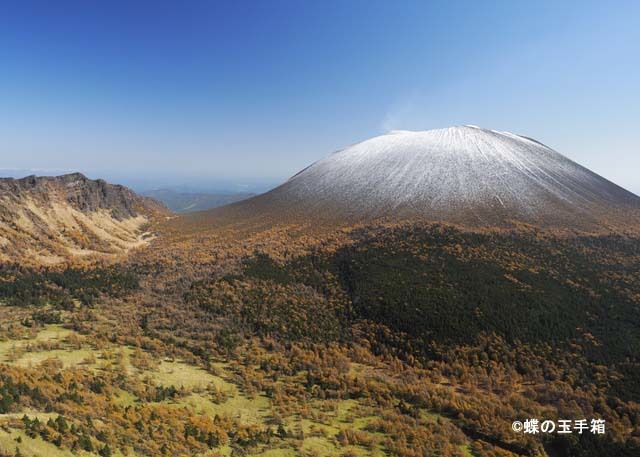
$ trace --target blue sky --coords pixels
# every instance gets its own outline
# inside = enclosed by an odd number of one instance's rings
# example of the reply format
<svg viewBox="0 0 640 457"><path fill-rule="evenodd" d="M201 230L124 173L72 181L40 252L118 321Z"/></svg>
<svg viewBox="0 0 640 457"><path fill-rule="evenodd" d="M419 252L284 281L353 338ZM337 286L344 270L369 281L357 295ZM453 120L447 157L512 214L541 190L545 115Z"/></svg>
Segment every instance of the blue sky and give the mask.
<svg viewBox="0 0 640 457"><path fill-rule="evenodd" d="M531 136L634 192L640 193L640 127L640 2L392 1L144 1L73 2L2 1L0 11L0 168L7 170L37 169L40 174L74 170L129 182L209 183L228 187L278 182L334 150L392 129L424 130L468 123Z"/></svg>

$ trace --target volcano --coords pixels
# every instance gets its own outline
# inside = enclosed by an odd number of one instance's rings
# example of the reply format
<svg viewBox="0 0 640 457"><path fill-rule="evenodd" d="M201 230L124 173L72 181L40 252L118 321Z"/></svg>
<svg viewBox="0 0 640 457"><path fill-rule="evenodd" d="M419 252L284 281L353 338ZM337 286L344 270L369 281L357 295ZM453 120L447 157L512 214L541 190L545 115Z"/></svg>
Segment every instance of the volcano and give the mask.
<svg viewBox="0 0 640 457"><path fill-rule="evenodd" d="M500 225L517 221L542 226L589 229L635 226L640 208L640 198L537 141L527 137L468 125L425 131L395 131L369 139L334 153L302 170L278 187L257 197L210 212L212 218L268 218L273 220L360 221L381 218L401 219L412 218L475 225Z"/></svg>

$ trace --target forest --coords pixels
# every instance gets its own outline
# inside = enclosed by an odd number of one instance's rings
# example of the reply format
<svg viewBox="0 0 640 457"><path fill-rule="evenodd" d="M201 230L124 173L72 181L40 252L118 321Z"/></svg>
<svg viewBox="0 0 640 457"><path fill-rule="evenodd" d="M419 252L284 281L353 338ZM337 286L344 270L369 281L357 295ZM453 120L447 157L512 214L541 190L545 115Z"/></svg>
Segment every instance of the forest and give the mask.
<svg viewBox="0 0 640 457"><path fill-rule="evenodd" d="M6 455L36 455L44 449L64 455L94 455L421 456L632 456L640 454L640 331L640 240L631 236L571 235L533 229L470 231L451 226L417 223L358 225L318 234L284 228L230 236L212 232L195 240L175 236L173 242L139 252L122 265L31 270L8 264L0 272L0 447ZM608 427L605 435L530 435L513 433L510 422L534 417L554 419L591 417L605 419Z"/></svg>

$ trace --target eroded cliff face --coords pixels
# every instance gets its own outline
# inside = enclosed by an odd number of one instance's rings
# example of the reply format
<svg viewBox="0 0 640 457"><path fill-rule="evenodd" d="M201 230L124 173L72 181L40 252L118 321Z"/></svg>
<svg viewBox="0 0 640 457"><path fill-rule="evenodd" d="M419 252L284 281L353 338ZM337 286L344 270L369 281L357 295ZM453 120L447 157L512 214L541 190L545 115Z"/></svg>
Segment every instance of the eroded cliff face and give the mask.
<svg viewBox="0 0 640 457"><path fill-rule="evenodd" d="M42 264L55 264L70 260L103 258L121 255L136 247L145 245L153 236L148 230L153 221L167 213L166 207L155 200L140 196L124 186L110 184L102 180L92 180L78 173L53 177L42 177L30 176L20 179L6 178L0 180L0 261L6 263L16 262Z"/></svg>

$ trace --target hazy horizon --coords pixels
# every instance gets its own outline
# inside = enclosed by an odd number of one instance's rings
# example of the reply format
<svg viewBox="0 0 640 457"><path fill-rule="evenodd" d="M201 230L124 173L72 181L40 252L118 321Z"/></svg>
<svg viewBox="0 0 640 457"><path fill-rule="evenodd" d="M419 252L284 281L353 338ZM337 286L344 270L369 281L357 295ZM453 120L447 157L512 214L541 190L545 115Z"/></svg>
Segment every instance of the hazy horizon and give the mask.
<svg viewBox="0 0 640 457"><path fill-rule="evenodd" d="M191 2L179 5L171 2L111 2L101 5L72 1L53 4L35 1L4 6L0 24L0 58L4 67L0 77L0 166L6 170L43 170L78 171L141 189L145 186L264 191L338 149L393 129L422 130L468 124L525 135L537 139L584 166L635 193L640 194L637 123L640 118L640 92L637 81L640 30L637 25L640 3L618 1L614 7L596 2L489 2L485 3L381 2Z"/></svg>
<svg viewBox="0 0 640 457"><path fill-rule="evenodd" d="M91 179L103 179L111 183L124 185L140 193L164 189L178 192L193 193L231 194L236 193L262 193L282 183L274 179L263 178L215 176L205 176L159 175L148 175L144 176L123 172L74 169L4 169L0 168L0 178L21 178L32 175L41 176L56 176L79 172Z"/></svg>

